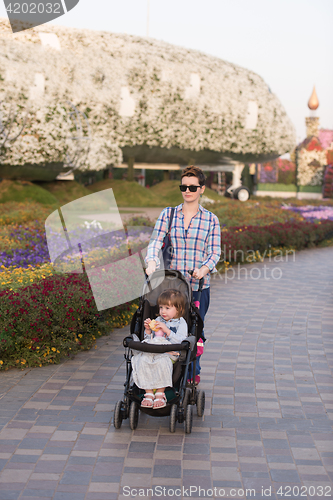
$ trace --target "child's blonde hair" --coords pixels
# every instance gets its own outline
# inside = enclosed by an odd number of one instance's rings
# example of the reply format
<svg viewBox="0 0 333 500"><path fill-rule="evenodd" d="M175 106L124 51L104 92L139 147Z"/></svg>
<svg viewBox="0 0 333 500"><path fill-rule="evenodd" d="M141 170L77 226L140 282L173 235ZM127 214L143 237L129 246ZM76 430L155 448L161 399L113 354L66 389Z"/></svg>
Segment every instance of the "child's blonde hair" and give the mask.
<svg viewBox="0 0 333 500"><path fill-rule="evenodd" d="M179 291L175 289L168 289L161 293L158 298L157 302L159 306L162 305L174 306L177 311L177 317L179 318L183 316L185 312L185 298L183 294Z"/></svg>

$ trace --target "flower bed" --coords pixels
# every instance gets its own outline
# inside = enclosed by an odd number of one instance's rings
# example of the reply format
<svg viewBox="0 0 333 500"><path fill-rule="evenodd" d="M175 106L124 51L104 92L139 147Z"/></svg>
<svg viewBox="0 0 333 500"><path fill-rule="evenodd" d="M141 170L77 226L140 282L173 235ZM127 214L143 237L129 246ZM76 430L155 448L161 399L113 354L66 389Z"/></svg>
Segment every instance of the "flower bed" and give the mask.
<svg viewBox="0 0 333 500"><path fill-rule="evenodd" d="M279 247L300 250L306 248L310 248L333 236L333 221L327 220L319 223L291 221L286 223L275 223L265 226L242 226L222 229L222 252L221 260L227 262L237 262L252 261L256 260L256 253L262 255L269 250Z"/></svg>
<svg viewBox="0 0 333 500"><path fill-rule="evenodd" d="M307 205L309 206L296 207L292 206L288 206L282 207L295 213L301 214L303 218L307 220L312 222L320 220L329 220L333 221L333 206L317 206Z"/></svg>
<svg viewBox="0 0 333 500"><path fill-rule="evenodd" d="M0 334L0 369L7 369L15 366L30 367L59 362L61 358L67 357L83 349L88 349L93 346L97 337L108 332L112 327L122 327L128 324L137 307L137 300L110 308L101 314L97 310L91 288L86 274L66 274L66 264L71 268L70 259L63 261L56 270L50 262L44 227L40 221L27 218L25 224L16 224L2 225L0 233L0 319L2 327ZM105 262L117 260L129 254L129 247L133 253L141 250L152 230L148 228L130 227L128 233L128 238L114 234L112 238L98 238L98 228L93 228L89 233L90 241L98 241L100 245L87 247L84 256L87 269L100 266ZM133 225L143 224L142 219L134 219L129 222ZM127 283L128 274L118 278ZM6 221L11 222L10 212ZM144 234L145 228L149 234Z"/></svg>
<svg viewBox="0 0 333 500"><path fill-rule="evenodd" d="M3 232L0 244L9 248L0 252L0 262L5 268L12 267L28 268L30 266L38 266L50 260L46 244L44 227L40 223L38 220L31 223L23 225L18 225L18 224L8 227L6 233Z"/></svg>
<svg viewBox="0 0 333 500"><path fill-rule="evenodd" d="M265 226L276 222L285 223L289 221L300 221L304 220L301 214L281 209L281 202L277 202L274 200L266 202L250 200L245 204L241 204L236 200L229 200L229 203L220 203L208 208L210 210L217 215L220 221L221 227L229 227L256 226Z"/></svg>
<svg viewBox="0 0 333 500"><path fill-rule="evenodd" d="M121 327L128 323L136 308L135 303L126 304L108 311L107 317L103 319L103 315L97 311L91 290L86 275L76 275L72 274L53 276L27 287L22 288L17 292L6 289L0 292L0 317L2 328L0 335L0 365L2 369L15 366L41 366L45 364L59 362L61 358L70 356L82 349L88 349L93 346L97 337L102 335L110 327Z"/></svg>

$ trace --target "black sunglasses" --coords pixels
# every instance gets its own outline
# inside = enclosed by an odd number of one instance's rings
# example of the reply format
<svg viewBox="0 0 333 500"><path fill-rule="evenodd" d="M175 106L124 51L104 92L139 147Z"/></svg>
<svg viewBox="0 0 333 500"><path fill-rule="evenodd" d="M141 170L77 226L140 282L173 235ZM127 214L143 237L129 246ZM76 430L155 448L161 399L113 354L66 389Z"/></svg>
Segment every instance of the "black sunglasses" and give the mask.
<svg viewBox="0 0 333 500"><path fill-rule="evenodd" d="M185 185L180 185L179 187L181 192L186 192L187 188L188 188L190 192L196 192L198 188L200 188L203 186L197 186L193 185L189 186Z"/></svg>

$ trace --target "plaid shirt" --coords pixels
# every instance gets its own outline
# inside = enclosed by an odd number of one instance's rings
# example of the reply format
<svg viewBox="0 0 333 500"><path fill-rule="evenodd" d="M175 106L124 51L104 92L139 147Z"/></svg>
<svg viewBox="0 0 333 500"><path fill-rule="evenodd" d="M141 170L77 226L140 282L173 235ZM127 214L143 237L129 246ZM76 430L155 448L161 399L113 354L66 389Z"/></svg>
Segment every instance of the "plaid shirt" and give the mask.
<svg viewBox="0 0 333 500"><path fill-rule="evenodd" d="M187 271L196 268L200 268L205 264L211 272L217 272L215 267L219 260L221 252L221 235L219 221L217 216L207 210L200 205L197 213L191 220L187 230L185 230L184 223L184 215L182 211L182 203L175 208L170 234L173 250L173 254L170 269L174 269L178 270L190 281L193 292L199 289L199 281L191 277ZM168 230L171 211L171 207L167 207L161 213L155 225L150 241L145 261L155 260L158 269L160 263L159 256L159 252L162 246L164 238ZM204 283L203 288L208 288L210 281L210 273L204 276Z"/></svg>

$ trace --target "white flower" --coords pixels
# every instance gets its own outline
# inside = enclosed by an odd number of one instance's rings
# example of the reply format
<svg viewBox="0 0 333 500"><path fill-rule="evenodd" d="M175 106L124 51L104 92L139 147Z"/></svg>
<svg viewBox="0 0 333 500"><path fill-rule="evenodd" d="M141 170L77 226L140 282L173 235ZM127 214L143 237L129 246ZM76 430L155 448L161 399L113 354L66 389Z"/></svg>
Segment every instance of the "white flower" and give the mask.
<svg viewBox="0 0 333 500"><path fill-rule="evenodd" d="M327 163L326 156L326 151L317 151L315 150L309 151L304 148L298 152L298 158L297 162L298 166L297 171L297 177L299 185L306 186L306 185L313 186L322 186L322 183L324 171L324 167Z"/></svg>
<svg viewBox="0 0 333 500"><path fill-rule="evenodd" d="M89 117L92 139L89 153L82 155L84 162L80 167L99 170L111 164L119 164L122 160L121 148L139 146L198 151L208 150L238 159L251 155L262 160L276 157L292 149L295 143L294 129L278 99L271 93L262 78L253 72L211 56L165 43L127 35L63 28L48 24L18 33L12 34L7 20L0 20L0 100L11 101L22 107L19 118L24 116L29 96L37 97L29 101L30 117L21 137L8 148L4 163L13 164L62 162L73 153L74 143L69 137L68 100ZM41 46L39 31L56 34L60 40L61 51ZM129 88L126 96L134 102L133 116L120 116L122 88ZM255 129L246 129L249 101L258 103L258 117ZM43 94L37 95L35 74L45 76Z"/></svg>

